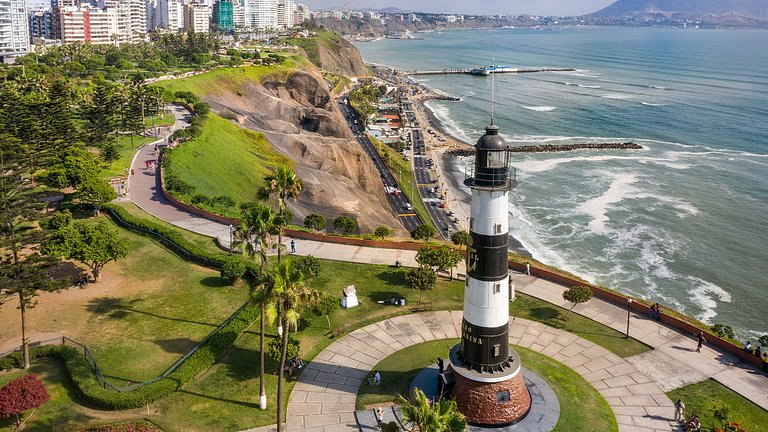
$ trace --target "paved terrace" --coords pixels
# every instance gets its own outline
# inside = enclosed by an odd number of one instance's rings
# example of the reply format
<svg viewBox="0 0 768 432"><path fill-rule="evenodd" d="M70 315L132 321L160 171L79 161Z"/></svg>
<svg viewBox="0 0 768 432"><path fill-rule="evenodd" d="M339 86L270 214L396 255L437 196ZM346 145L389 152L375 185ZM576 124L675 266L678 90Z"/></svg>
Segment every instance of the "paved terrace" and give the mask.
<svg viewBox="0 0 768 432"><path fill-rule="evenodd" d="M661 323L633 314L630 335L655 349L623 360L603 349L573 335L535 323L518 319L511 326L512 343L534 349L565 363L581 374L605 396L616 415L621 431L638 431L673 430L668 421L673 415L670 402L663 392L711 377L768 410L768 377L752 366L731 355L705 346L701 353L696 353L693 335L684 334ZM457 336L461 312L437 312L393 318L359 329L333 343L310 364L291 395L288 410L288 425L291 430L352 430L355 394L364 376L380 360L399 349L423 341ZM135 174L129 181L129 199L149 213L176 226L201 234L218 238L223 245L228 243L229 227L177 209L159 193L157 170L145 169L145 161L157 159L150 144L139 149L132 164ZM416 266L415 252L393 249L377 249L295 239L297 254L335 260L363 263L392 264L398 259L405 266ZM585 304L578 305L573 311L623 332L626 328L627 312L623 307L595 298ZM540 279L520 274L513 274L517 290L554 304L570 307L561 297L565 287ZM177 119L176 127L183 127L187 113L178 109L174 111ZM287 247L291 238L284 238Z"/></svg>

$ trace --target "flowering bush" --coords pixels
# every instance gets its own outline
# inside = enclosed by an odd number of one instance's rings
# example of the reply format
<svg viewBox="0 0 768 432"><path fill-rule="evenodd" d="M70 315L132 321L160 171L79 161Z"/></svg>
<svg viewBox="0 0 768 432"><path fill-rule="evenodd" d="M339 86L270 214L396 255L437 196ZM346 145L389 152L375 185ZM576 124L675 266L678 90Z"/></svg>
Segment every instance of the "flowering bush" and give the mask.
<svg viewBox="0 0 768 432"><path fill-rule="evenodd" d="M723 428L717 427L715 428L715 432L747 432L747 430L742 427L739 423L733 422L729 422L728 425Z"/></svg>
<svg viewBox="0 0 768 432"><path fill-rule="evenodd" d="M0 389L0 418L7 418L15 415L17 423L19 423L19 415L26 411L40 406L50 399L50 395L43 384L35 374L29 374L20 378L13 380Z"/></svg>

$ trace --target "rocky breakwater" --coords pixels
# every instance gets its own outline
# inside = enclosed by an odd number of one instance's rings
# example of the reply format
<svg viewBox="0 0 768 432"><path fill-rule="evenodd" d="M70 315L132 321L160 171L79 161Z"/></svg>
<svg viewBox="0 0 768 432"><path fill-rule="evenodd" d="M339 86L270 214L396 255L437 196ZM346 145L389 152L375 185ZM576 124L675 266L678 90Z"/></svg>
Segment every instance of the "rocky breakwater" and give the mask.
<svg viewBox="0 0 768 432"><path fill-rule="evenodd" d="M295 161L295 170L304 183L304 190L297 201L287 202L296 216L294 223L302 226L305 215L319 213L331 219L344 213L352 215L356 218L363 232L371 232L376 226L384 225L402 231L402 226L391 213L378 172L355 139L320 73L315 70L296 70L242 83L238 88L223 86L216 93L203 96L216 113L245 127L264 133L275 148Z"/></svg>
<svg viewBox="0 0 768 432"><path fill-rule="evenodd" d="M600 150L617 149L638 150L644 148L640 145L632 142L626 142L624 143L594 143L560 144L548 144L525 146L510 146L509 151L515 153L535 153L560 152L580 150ZM473 147L466 149L455 149L445 152L452 156L473 156L475 152Z"/></svg>

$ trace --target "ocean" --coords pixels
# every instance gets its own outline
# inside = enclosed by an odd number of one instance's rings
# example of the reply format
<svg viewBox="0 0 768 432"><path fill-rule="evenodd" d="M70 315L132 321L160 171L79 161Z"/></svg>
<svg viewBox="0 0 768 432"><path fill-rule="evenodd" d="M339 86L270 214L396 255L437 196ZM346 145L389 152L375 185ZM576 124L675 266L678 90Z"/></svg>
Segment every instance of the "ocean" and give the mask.
<svg viewBox="0 0 768 432"><path fill-rule="evenodd" d="M366 61L411 70L426 70L488 66L576 68L575 72L548 72L524 74L502 74L495 76L494 120L509 145L632 141L644 146L643 150L582 151L540 154L513 154L519 185L510 194L510 232L535 258L616 290L667 305L705 322L732 325L741 339L768 334L768 281L762 273L768 266L768 55L768 31L623 28L600 28L467 30L416 34L421 40L384 40L356 44ZM427 104L448 131L466 142L475 143L489 122L493 79L466 75L419 76L417 81L446 94L461 98L459 102L431 101ZM454 175L464 177L456 167Z"/></svg>

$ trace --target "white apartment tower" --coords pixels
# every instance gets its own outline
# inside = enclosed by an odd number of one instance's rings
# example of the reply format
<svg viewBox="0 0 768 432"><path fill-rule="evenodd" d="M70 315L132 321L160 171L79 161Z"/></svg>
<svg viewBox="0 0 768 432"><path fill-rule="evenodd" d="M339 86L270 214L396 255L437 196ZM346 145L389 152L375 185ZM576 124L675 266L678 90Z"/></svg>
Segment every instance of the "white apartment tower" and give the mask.
<svg viewBox="0 0 768 432"><path fill-rule="evenodd" d="M278 29L278 21L277 12L278 0L245 0L246 18L246 25L253 30L257 30Z"/></svg>
<svg viewBox="0 0 768 432"><path fill-rule="evenodd" d="M0 0L0 58L10 54L22 54L29 51L29 45L28 12L26 0Z"/></svg>
<svg viewBox="0 0 768 432"><path fill-rule="evenodd" d="M277 11L277 22L278 28L283 29L288 29L294 26L294 15L295 5L293 0L278 0Z"/></svg>
<svg viewBox="0 0 768 432"><path fill-rule="evenodd" d="M241 29L247 26L246 19L246 11L244 6L238 2L233 2L233 24L236 29Z"/></svg>
<svg viewBox="0 0 768 432"><path fill-rule="evenodd" d="M155 28L159 28L168 30L172 32L177 32L184 28L183 8L180 0L157 0L157 4L155 8L154 24Z"/></svg>
<svg viewBox="0 0 768 432"><path fill-rule="evenodd" d="M147 40L147 8L144 0L98 0L98 7L115 10L117 12L118 32L118 43L135 43Z"/></svg>
<svg viewBox="0 0 768 432"><path fill-rule="evenodd" d="M308 6L304 4L297 4L294 13L294 24L300 24L306 21L311 19L311 12Z"/></svg>

